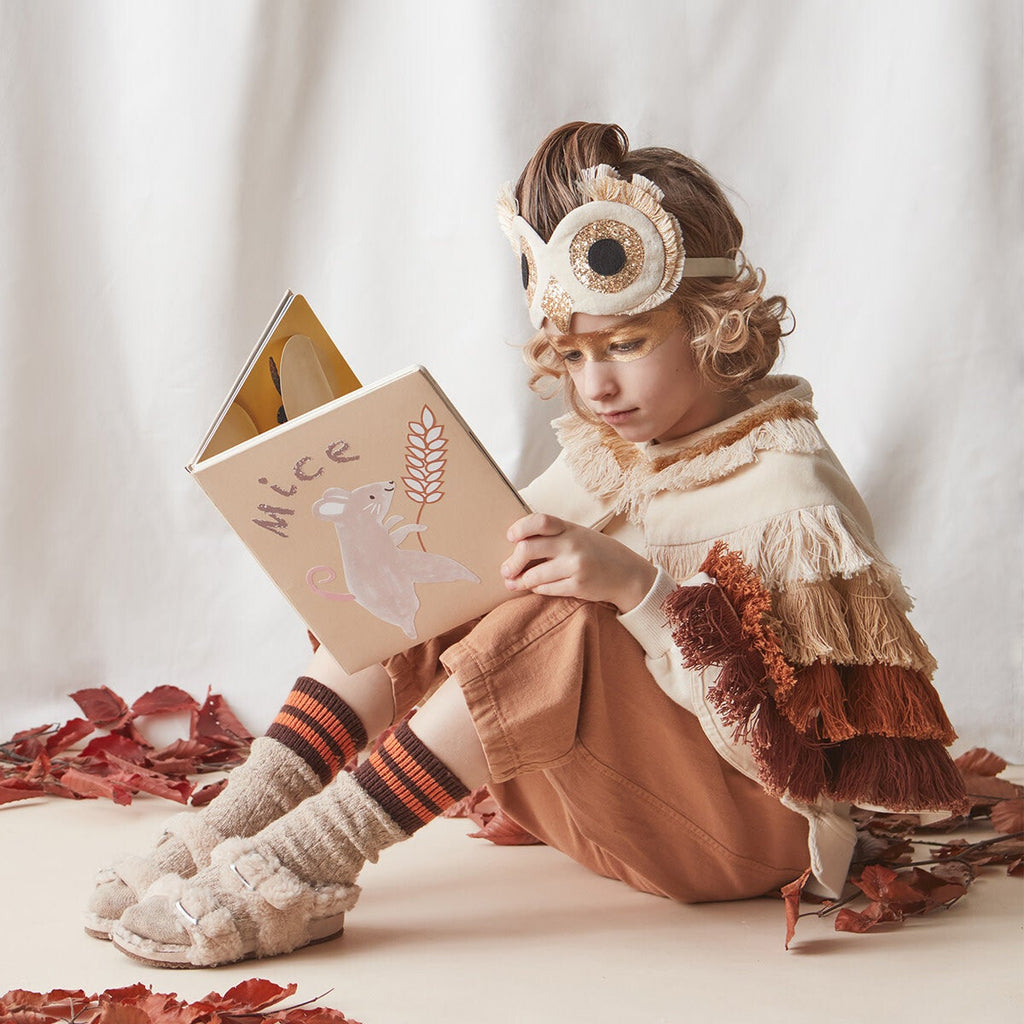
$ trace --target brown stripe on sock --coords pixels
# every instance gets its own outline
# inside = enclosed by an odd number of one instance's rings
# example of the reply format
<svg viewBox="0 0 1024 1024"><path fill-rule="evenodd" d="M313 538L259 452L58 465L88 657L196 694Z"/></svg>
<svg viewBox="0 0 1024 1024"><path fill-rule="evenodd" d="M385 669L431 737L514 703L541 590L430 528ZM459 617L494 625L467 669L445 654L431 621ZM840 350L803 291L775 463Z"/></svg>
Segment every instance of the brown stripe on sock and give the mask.
<svg viewBox="0 0 1024 1024"><path fill-rule="evenodd" d="M428 749L406 724L402 723L353 774L367 792L409 836L467 794L469 790L454 773Z"/></svg>
<svg viewBox="0 0 1024 1024"><path fill-rule="evenodd" d="M366 732L356 713L332 690L309 677L300 677L268 731L267 735L287 746L310 764L325 784L366 744Z"/></svg>

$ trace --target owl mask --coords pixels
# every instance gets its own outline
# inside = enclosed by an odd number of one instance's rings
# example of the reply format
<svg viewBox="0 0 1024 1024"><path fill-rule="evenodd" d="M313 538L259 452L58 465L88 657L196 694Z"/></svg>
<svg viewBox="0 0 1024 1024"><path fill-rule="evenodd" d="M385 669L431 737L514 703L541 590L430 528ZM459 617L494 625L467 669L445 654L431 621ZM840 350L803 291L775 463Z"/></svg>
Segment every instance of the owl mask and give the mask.
<svg viewBox="0 0 1024 1024"><path fill-rule="evenodd" d="M521 260L523 282L533 326L539 329L547 316L561 333L568 333L573 312L597 315L632 315L660 306L674 293L682 277L734 277L736 270L735 261L725 258L686 259L682 235L677 219L662 207L663 192L656 184L638 174L626 181L608 164L584 170L577 187L583 201L560 221L546 244L520 213L511 182L503 185L498 197L499 224Z"/></svg>

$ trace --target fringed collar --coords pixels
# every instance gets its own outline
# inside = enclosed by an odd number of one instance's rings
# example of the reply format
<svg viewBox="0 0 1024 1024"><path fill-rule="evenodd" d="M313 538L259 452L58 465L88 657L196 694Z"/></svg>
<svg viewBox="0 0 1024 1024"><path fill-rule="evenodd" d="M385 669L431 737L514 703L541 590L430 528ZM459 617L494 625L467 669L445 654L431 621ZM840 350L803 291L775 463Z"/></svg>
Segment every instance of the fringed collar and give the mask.
<svg viewBox="0 0 1024 1024"><path fill-rule="evenodd" d="M759 451L816 452L826 445L816 426L810 384L797 376L774 375L750 385L744 393L751 406L734 416L689 435L664 444L652 442L636 444L622 440L613 429L603 424L594 424L571 412L552 423L576 482L592 494L606 500L615 500L615 513L625 513L632 522L641 523L651 497L660 492L686 490L712 483L755 461Z"/></svg>

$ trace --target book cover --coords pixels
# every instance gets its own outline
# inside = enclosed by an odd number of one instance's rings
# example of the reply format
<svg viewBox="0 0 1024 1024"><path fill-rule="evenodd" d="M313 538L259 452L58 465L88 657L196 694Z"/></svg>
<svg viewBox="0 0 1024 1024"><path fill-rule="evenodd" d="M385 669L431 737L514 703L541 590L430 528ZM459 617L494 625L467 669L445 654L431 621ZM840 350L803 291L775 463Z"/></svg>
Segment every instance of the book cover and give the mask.
<svg viewBox="0 0 1024 1024"><path fill-rule="evenodd" d="M354 672L486 612L510 596L498 569L511 548L505 536L509 525L529 510L428 372L418 365L362 388L301 296L288 295L280 305L188 469L315 635L347 672Z"/></svg>

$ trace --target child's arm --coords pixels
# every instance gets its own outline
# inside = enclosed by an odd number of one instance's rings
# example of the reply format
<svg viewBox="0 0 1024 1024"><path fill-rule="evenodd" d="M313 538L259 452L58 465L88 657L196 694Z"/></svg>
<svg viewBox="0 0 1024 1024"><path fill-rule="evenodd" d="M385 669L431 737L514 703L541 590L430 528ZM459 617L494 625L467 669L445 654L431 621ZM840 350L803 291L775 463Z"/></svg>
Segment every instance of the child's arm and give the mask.
<svg viewBox="0 0 1024 1024"><path fill-rule="evenodd" d="M546 514L534 513L516 521L508 531L508 540L514 544L513 552L501 567L507 588L514 591L526 590L548 596L567 596L589 601L609 602L622 613L635 608L649 592L658 574L656 567L641 555L617 541L598 532Z"/></svg>

